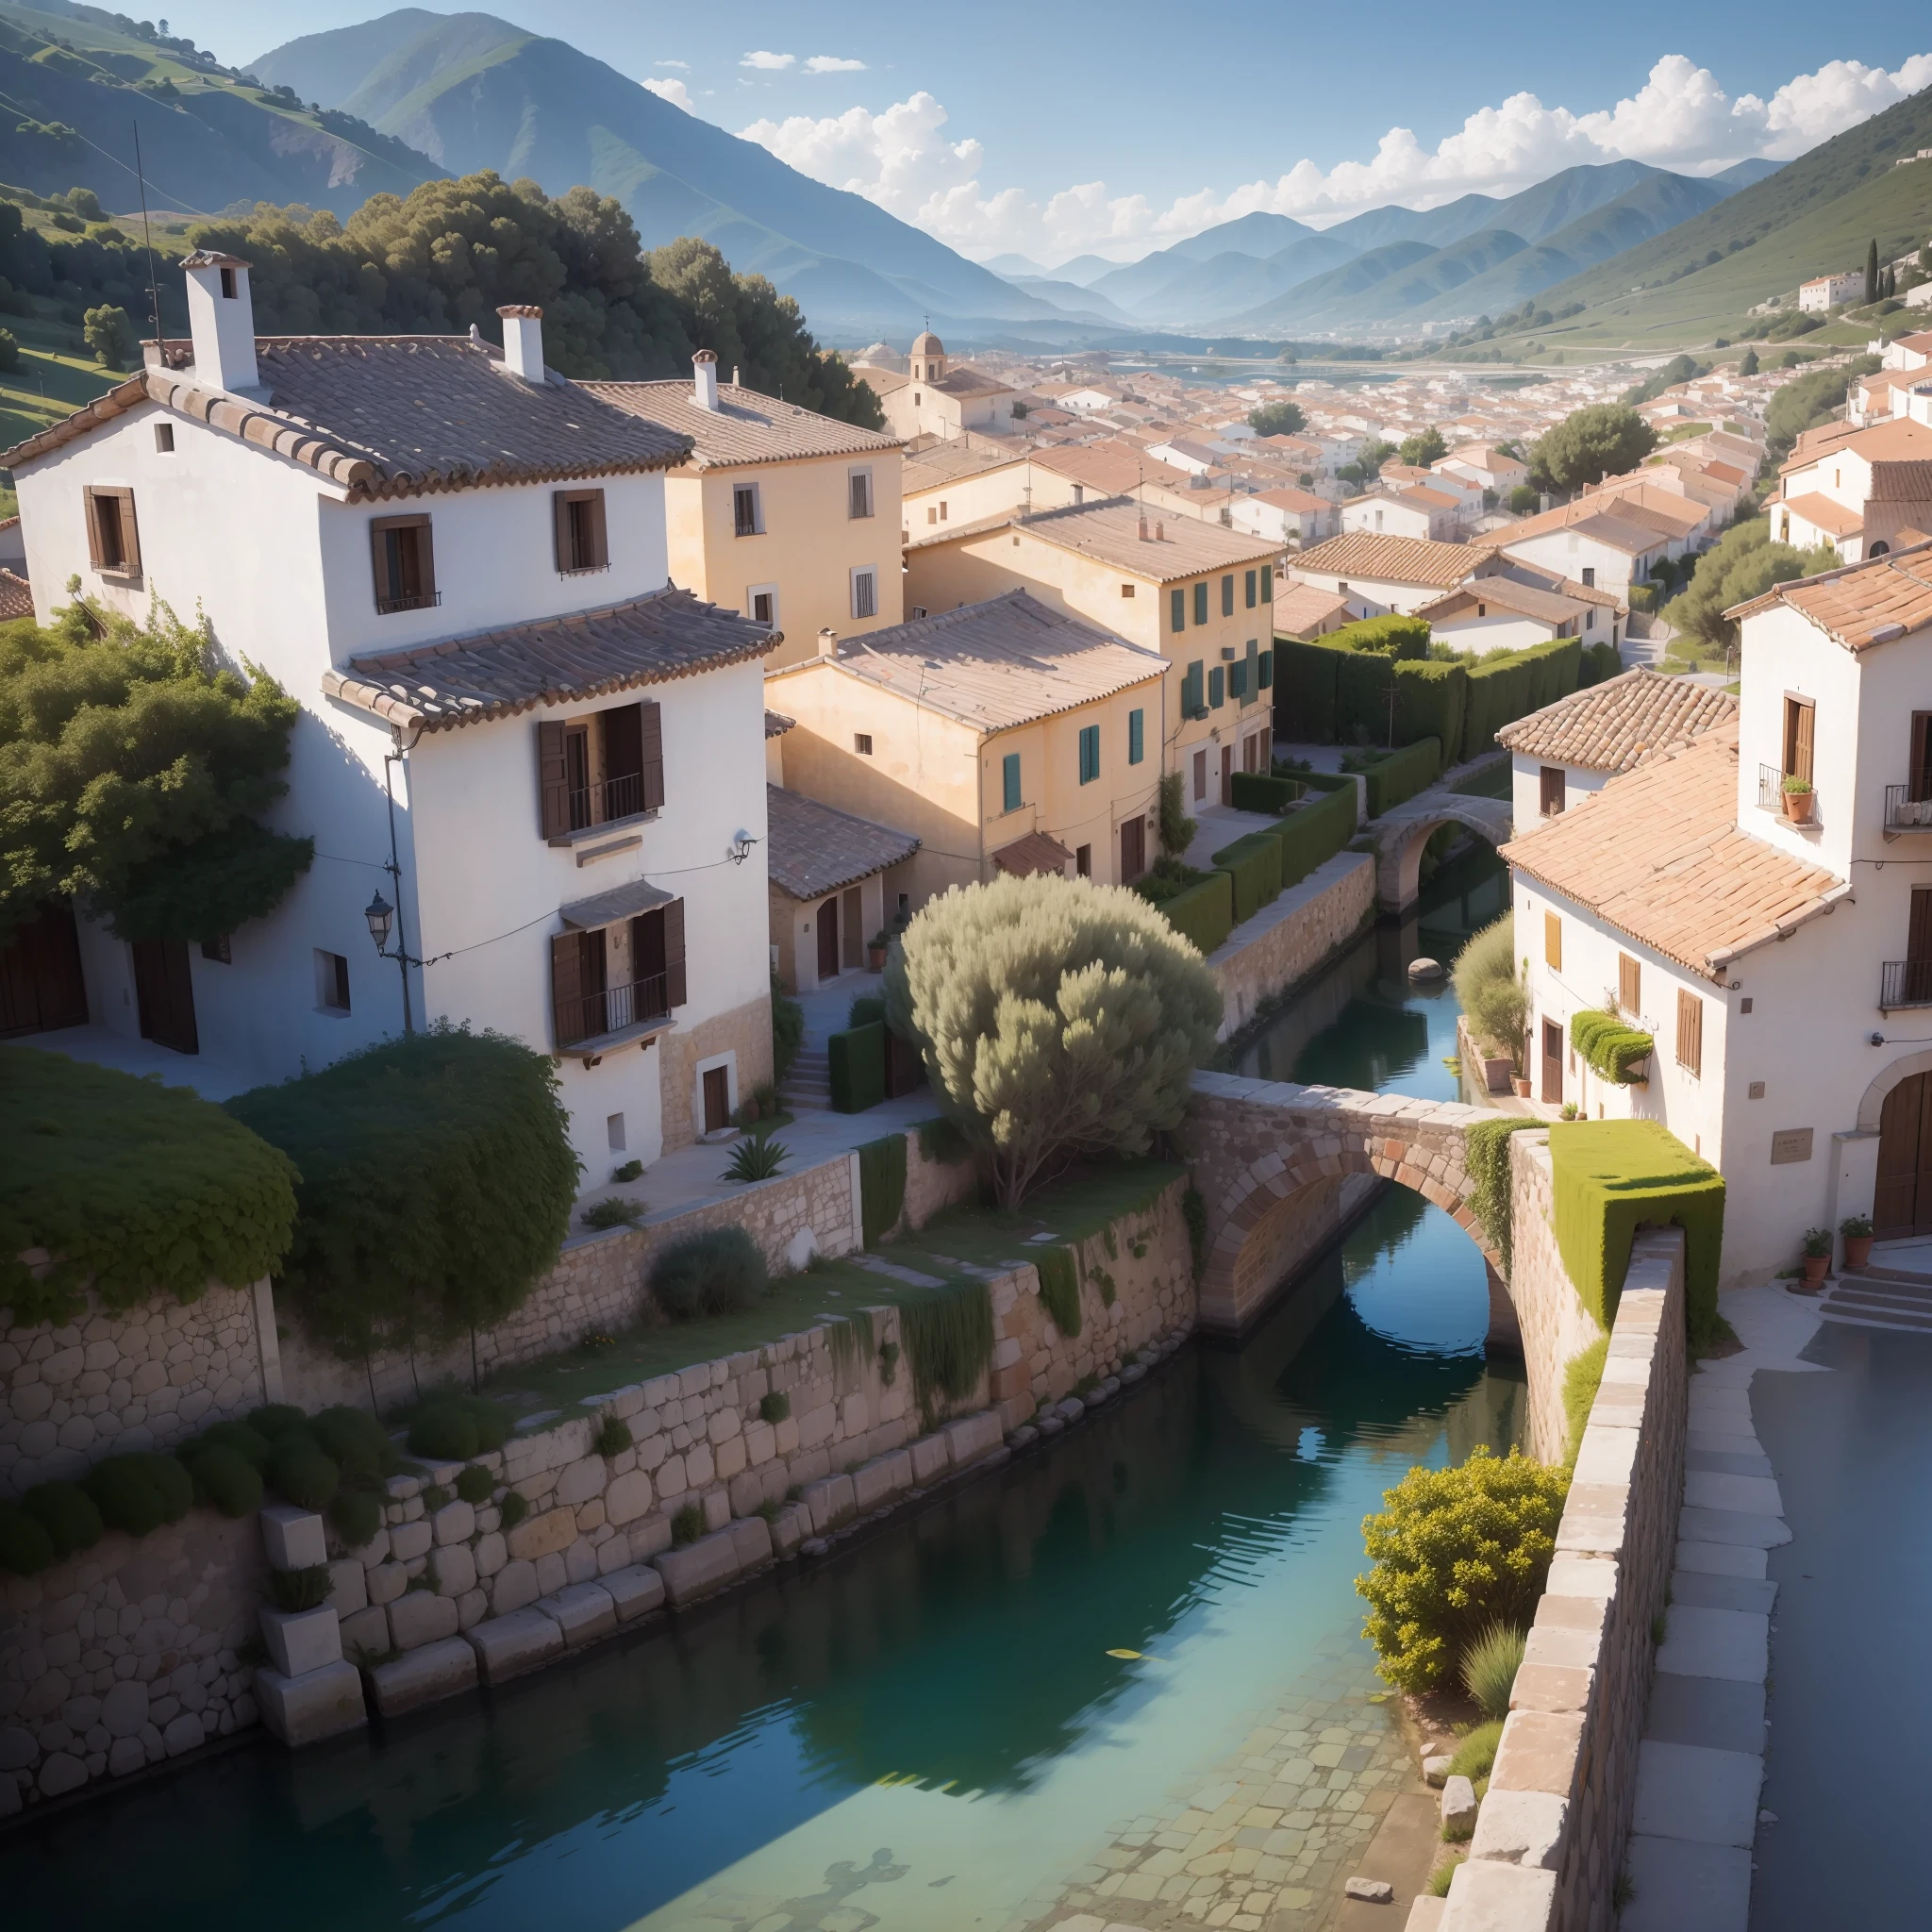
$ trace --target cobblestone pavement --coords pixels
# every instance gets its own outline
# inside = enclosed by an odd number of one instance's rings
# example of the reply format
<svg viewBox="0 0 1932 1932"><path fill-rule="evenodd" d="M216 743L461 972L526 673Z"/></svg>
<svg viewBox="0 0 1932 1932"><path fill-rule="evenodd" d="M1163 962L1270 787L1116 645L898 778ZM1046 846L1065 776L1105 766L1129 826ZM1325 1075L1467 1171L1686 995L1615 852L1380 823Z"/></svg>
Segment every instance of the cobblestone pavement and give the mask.
<svg viewBox="0 0 1932 1932"><path fill-rule="evenodd" d="M1397 1792L1417 1784L1417 1773L1389 1707L1368 1701L1385 1691L1365 1651L1346 1639L1335 1639L1319 1662L1290 1683L1234 1753L1207 1775L1194 1774L1172 1788L1170 1805L1158 1815L1120 1821L1109 1842L1055 1896L1038 1895L1004 1932L1113 1932L1113 1928L1232 1927L1237 1932L1314 1932L1332 1922L1346 1879L1361 1871L1359 1860Z"/></svg>

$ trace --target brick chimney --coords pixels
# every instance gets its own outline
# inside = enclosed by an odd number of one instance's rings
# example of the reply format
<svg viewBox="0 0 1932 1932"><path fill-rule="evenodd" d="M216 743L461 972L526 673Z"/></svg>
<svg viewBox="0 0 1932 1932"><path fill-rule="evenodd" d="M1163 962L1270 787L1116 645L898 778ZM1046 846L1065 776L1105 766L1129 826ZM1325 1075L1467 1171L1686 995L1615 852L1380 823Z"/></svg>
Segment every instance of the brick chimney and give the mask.
<svg viewBox="0 0 1932 1932"><path fill-rule="evenodd" d="M719 407L717 359L715 353L702 348L693 355L694 402L697 408L715 412Z"/></svg>
<svg viewBox="0 0 1932 1932"><path fill-rule="evenodd" d="M527 382L541 384L544 379L541 307L526 305L509 305L499 308L497 312L502 321L505 362L511 373Z"/></svg>

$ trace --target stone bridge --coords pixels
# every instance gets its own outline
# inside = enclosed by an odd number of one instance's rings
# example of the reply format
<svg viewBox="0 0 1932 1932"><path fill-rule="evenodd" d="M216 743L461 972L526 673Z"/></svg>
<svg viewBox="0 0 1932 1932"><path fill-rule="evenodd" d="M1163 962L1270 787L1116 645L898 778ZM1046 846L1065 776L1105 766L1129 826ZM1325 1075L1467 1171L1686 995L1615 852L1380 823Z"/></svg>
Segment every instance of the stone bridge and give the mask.
<svg viewBox="0 0 1932 1932"><path fill-rule="evenodd" d="M1376 860L1376 902L1379 911L1400 914L1415 903L1419 895L1419 867L1429 836L1445 824L1460 824L1498 847L1512 836L1512 808L1510 800L1467 795L1436 790L1425 792L1389 811L1366 827L1367 836L1374 841Z"/></svg>
<svg viewBox="0 0 1932 1932"><path fill-rule="evenodd" d="M1193 1076L1193 1100L1180 1134L1208 1213L1206 1254L1199 1296L1199 1320L1210 1332L1240 1333L1258 1316L1282 1283L1345 1224L1383 1179L1409 1187L1454 1216L1490 1263L1492 1334L1514 1340L1515 1318L1501 1286L1496 1256L1472 1209L1464 1137L1469 1125L1491 1115L1463 1105L1202 1072Z"/></svg>

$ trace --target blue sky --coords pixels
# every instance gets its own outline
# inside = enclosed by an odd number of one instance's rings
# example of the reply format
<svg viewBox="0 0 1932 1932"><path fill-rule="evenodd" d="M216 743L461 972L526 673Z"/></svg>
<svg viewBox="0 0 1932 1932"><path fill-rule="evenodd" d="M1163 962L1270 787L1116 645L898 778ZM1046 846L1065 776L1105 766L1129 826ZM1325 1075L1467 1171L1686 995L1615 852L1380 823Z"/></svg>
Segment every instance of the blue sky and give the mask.
<svg viewBox="0 0 1932 1932"><path fill-rule="evenodd" d="M1422 206L1474 190L1505 193L1573 163L1627 156L1698 174L1753 153L1788 157L1932 81L1932 14L1889 1L1841 13L1811 4L1628 0L1612 9L1499 1L1474 13L1409 0L1253 11L1253 24L1134 0L1078 9L988 4L946 7L863 0L834 8L741 0L733 8L641 7L617 0L578 0L563 37L708 119L762 141L796 167L874 198L975 257L1014 249L1051 262L1088 249L1124 259L1256 207L1322 223L1392 199ZM239 63L294 35L372 17L380 8L341 0L267 7L240 0L177 0L172 26ZM531 0L488 8L535 32L558 32L559 9Z"/></svg>

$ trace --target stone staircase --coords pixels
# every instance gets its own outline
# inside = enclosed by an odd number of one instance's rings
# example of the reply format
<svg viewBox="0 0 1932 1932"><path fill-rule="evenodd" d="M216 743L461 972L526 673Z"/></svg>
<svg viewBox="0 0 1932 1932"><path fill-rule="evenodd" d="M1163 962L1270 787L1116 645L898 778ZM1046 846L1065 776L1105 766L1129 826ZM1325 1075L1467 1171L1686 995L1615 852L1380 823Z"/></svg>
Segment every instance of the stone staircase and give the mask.
<svg viewBox="0 0 1932 1932"><path fill-rule="evenodd" d="M828 1053L824 1043L806 1043L782 1085L783 1095L793 1112L810 1111L827 1112L831 1108Z"/></svg>
<svg viewBox="0 0 1932 1932"><path fill-rule="evenodd" d="M1833 1279L1820 1301L1820 1313L1830 1319L1871 1325L1932 1332L1932 1276L1872 1263L1861 1270L1844 1272Z"/></svg>

